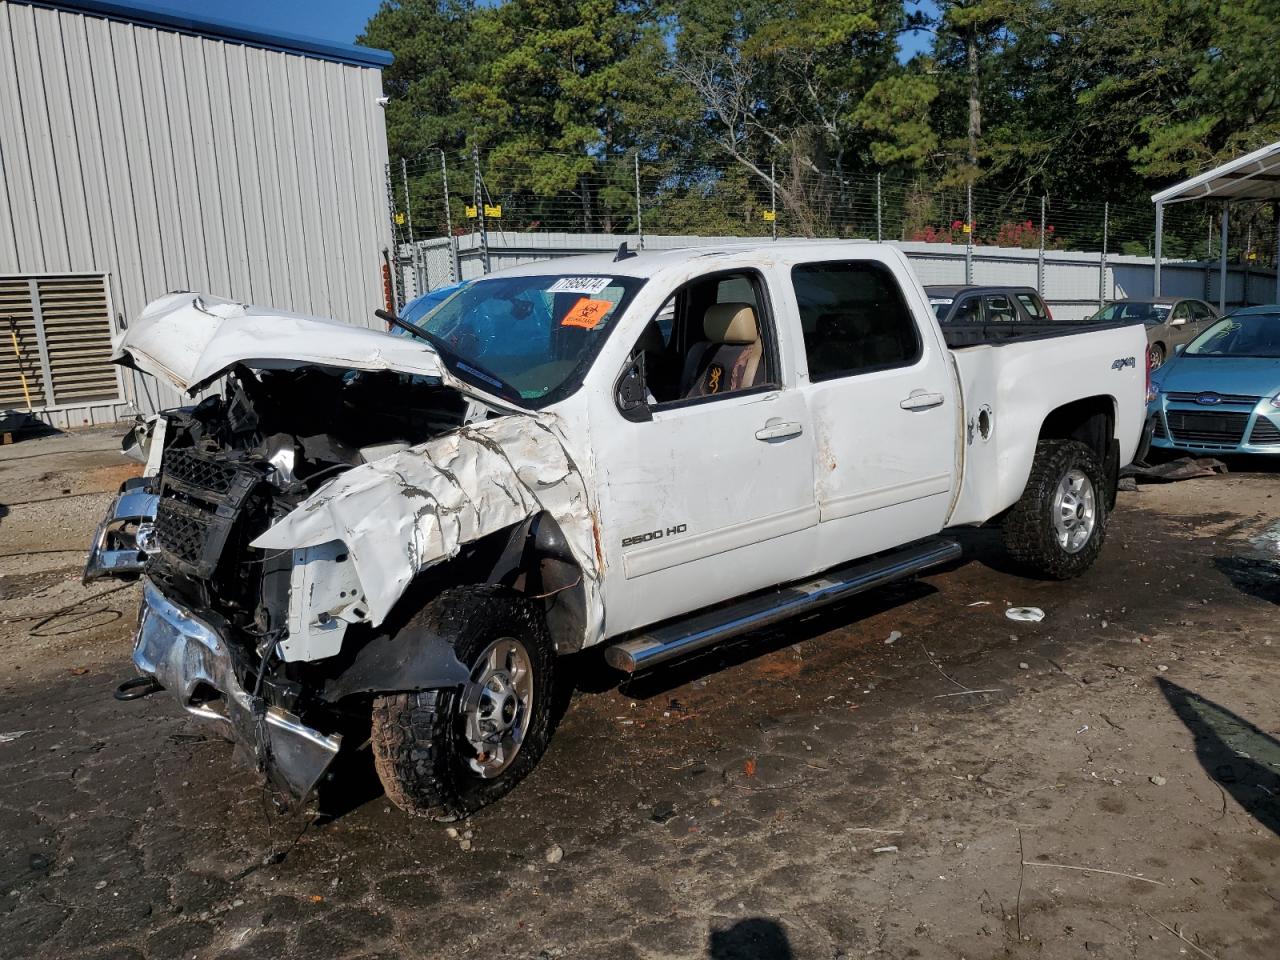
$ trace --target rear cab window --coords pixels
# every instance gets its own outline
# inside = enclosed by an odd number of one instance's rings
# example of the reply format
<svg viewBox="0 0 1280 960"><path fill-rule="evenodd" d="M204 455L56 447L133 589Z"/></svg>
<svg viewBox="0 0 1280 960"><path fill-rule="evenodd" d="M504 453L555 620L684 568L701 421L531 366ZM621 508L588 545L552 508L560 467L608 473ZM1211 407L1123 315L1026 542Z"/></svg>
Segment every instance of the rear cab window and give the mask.
<svg viewBox="0 0 1280 960"><path fill-rule="evenodd" d="M798 306L810 381L819 382L873 371L913 365L922 357L923 349L920 332L896 278L885 265L871 261L804 263L792 268L792 282Z"/></svg>
<svg viewBox="0 0 1280 960"><path fill-rule="evenodd" d="M1019 292L1015 296L1032 320L1039 321L1049 320L1047 312L1038 295L1028 292Z"/></svg>

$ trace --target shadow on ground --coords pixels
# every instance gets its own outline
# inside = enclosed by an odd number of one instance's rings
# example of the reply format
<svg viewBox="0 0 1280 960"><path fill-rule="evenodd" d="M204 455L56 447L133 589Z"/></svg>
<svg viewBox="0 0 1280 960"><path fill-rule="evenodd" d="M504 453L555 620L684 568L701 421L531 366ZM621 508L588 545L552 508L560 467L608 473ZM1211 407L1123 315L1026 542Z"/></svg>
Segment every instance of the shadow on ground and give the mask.
<svg viewBox="0 0 1280 960"><path fill-rule="evenodd" d="M1238 556L1214 557L1214 566L1227 577L1236 589L1250 596L1275 604L1280 605L1280 562L1267 559Z"/></svg>
<svg viewBox="0 0 1280 960"><path fill-rule="evenodd" d="M793 960L794 955L786 932L777 922L764 918L749 918L737 922L723 930L713 929L709 935L707 955L710 960Z"/></svg>
<svg viewBox="0 0 1280 960"><path fill-rule="evenodd" d="M1223 707L1163 678L1157 678L1160 690L1176 714L1194 736L1197 758L1208 775L1227 792L1261 825L1280 837L1280 741Z"/></svg>

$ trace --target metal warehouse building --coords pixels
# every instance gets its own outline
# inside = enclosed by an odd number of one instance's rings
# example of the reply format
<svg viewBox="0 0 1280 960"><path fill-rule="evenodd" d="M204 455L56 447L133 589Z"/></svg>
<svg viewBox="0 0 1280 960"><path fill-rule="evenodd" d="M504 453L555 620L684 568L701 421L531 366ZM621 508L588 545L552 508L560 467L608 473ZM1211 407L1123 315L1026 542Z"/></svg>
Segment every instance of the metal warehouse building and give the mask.
<svg viewBox="0 0 1280 960"><path fill-rule="evenodd" d="M373 309L383 304L382 263L392 243L387 204L381 70L392 58L384 51L263 33L228 23L198 20L139 3L0 0L0 409L26 410L20 369L38 415L59 427L101 422L182 402L176 391L108 364L112 338L149 300L172 290L193 290L368 325Z"/></svg>

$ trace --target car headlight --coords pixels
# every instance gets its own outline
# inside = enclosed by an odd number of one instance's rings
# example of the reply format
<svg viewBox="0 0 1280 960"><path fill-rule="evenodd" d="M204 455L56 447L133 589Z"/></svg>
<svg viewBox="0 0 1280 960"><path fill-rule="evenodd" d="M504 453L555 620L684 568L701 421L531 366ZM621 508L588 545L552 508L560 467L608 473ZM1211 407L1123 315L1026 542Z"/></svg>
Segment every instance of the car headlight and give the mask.
<svg viewBox="0 0 1280 960"><path fill-rule="evenodd" d="M1270 402L1272 406L1276 408L1280 408L1280 392L1271 398Z"/></svg>

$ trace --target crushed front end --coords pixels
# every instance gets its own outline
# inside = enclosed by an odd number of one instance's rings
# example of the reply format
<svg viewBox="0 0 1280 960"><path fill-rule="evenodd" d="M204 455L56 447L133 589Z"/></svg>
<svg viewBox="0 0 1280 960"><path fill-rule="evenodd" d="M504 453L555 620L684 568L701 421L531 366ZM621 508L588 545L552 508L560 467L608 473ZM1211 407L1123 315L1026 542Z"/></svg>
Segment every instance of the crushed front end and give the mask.
<svg viewBox="0 0 1280 960"><path fill-rule="evenodd" d="M460 423L466 406L456 394L394 373L346 373L311 370L254 372L240 367L227 377L225 394L168 414L154 440L163 444L156 473L129 484L113 504L92 545L85 580L103 576L142 576L143 598L132 660L143 676L124 684L116 695L123 700L166 689L192 715L219 725L250 764L295 798L306 799L337 755L352 718L342 704L324 696L326 685L344 666L338 654L348 626L370 635L366 604L343 545L338 542L300 549L262 550L250 544L337 474Z"/></svg>

